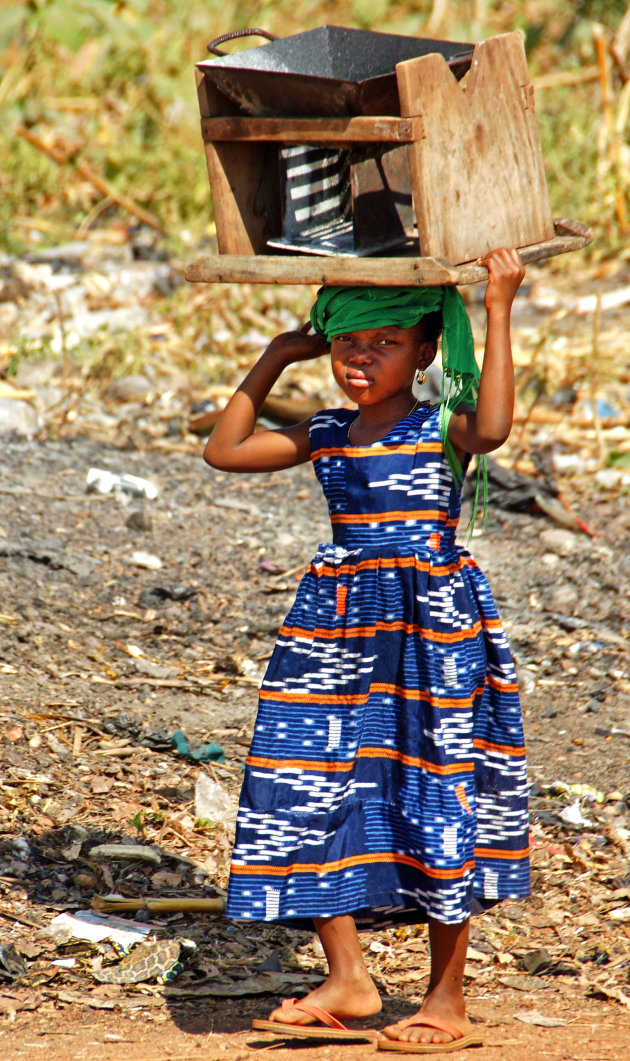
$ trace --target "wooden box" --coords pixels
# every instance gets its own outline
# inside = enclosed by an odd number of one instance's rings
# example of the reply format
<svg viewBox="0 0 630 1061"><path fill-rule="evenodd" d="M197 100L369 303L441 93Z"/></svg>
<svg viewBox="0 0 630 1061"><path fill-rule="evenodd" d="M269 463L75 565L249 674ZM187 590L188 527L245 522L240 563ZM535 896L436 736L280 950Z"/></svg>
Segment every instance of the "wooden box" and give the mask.
<svg viewBox="0 0 630 1061"><path fill-rule="evenodd" d="M477 43L466 82L458 82L441 54L431 54L401 62L396 67L400 115L306 118L246 116L198 70L198 90L202 129L214 208L219 254L198 259L185 271L188 280L300 283L395 284L467 283L486 278L486 270L474 263L489 250L501 246L518 246L525 260L535 260L583 246L591 239L589 230L577 221L552 219L535 114L533 88L529 81L522 35L517 31ZM335 257L281 252L268 244L282 236L283 207L278 152L285 145L313 145L330 148L362 147L364 156L398 148L397 182L394 199L410 189L418 231L408 238L404 251L377 257Z"/></svg>

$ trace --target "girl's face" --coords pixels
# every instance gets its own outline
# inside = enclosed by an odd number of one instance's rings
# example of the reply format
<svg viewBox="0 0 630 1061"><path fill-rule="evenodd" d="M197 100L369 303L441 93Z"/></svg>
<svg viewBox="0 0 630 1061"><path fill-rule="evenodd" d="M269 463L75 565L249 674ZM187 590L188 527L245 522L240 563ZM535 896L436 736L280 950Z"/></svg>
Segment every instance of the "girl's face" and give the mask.
<svg viewBox="0 0 630 1061"><path fill-rule="evenodd" d="M331 344L331 361L333 374L337 383L350 400L359 405L373 405L410 392L416 370L427 367L435 358L437 344L424 341L421 322L409 328L403 329L393 325L344 333L333 337Z"/></svg>

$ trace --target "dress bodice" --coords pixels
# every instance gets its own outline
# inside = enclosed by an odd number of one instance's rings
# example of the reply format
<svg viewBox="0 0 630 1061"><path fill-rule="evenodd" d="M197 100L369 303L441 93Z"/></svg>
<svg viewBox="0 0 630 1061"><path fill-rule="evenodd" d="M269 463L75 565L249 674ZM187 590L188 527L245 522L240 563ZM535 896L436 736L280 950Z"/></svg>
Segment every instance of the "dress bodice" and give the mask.
<svg viewBox="0 0 630 1061"><path fill-rule="evenodd" d="M428 546L440 552L452 550L461 504L461 488L456 486L445 455L439 429L439 408L425 401L401 421L382 439L370 445L353 446L348 439L349 428L356 416L356 411L344 409L329 410L316 414L311 423L311 454L315 470L328 503L334 544L350 548L372 547L386 553L414 550Z"/></svg>

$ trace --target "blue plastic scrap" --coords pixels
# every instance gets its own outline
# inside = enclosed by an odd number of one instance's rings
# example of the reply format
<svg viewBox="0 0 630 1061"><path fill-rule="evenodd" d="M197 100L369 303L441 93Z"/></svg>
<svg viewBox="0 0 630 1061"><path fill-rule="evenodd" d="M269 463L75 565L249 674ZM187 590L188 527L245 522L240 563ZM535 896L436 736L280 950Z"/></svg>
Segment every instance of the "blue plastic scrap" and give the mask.
<svg viewBox="0 0 630 1061"><path fill-rule="evenodd" d="M182 731L178 730L171 736L170 741L172 745L178 753L197 762L207 762L211 761L221 763L225 761L225 754L221 746L214 743L203 745L195 751L191 751L186 737Z"/></svg>

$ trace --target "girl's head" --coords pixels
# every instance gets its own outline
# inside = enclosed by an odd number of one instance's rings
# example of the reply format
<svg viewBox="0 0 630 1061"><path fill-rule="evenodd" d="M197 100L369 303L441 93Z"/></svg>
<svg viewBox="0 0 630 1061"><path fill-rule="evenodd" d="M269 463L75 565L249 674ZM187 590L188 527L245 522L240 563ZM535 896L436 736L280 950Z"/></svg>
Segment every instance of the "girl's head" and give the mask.
<svg viewBox="0 0 630 1061"><path fill-rule="evenodd" d="M321 288L311 312L311 323L316 333L330 342L344 336L376 329L394 328L402 331L419 326L415 333L417 344L432 344L435 351L440 333L442 333L442 363L444 374L449 380L443 400L450 404L455 395L459 401L474 400L479 373L474 357L474 346L470 324L462 298L454 285L425 287L416 286L398 287L373 286L359 287L330 286Z"/></svg>
<svg viewBox="0 0 630 1061"><path fill-rule="evenodd" d="M437 320L429 333L424 319L410 326L402 327L393 324L343 331L332 336L330 343L332 372L337 383L349 399L359 405L375 405L410 394L416 372L427 368L436 357L439 326Z"/></svg>
<svg viewBox="0 0 630 1061"><path fill-rule="evenodd" d="M426 367L435 356L441 330L443 379L440 415L440 431L446 454L456 480L460 480L462 472L447 434L451 411L463 402L475 404L480 374L474 358L474 344L470 324L462 298L454 285L425 287L343 287L322 287L311 311L311 323L316 333L330 342L334 375L348 396L362 404L389 394L381 388L410 386L413 375L409 375L412 346L417 367ZM403 347L402 361L405 365L392 374L388 368L383 375L357 364L357 357L375 356L391 342ZM423 366L421 358L432 353ZM343 345L346 353L343 359L340 352ZM353 350L354 361L346 354ZM390 354L388 364L395 362Z"/></svg>

